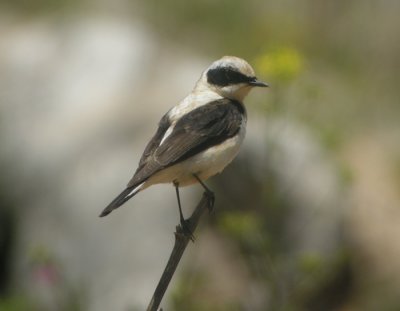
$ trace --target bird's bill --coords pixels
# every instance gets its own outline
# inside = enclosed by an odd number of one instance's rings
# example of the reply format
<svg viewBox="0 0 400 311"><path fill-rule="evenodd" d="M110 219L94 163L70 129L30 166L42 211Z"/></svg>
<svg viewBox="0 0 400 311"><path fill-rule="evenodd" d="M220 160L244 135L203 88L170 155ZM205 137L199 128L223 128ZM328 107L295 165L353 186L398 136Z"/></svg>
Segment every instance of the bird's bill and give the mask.
<svg viewBox="0 0 400 311"><path fill-rule="evenodd" d="M266 83L256 79L253 79L255 80L249 82L249 85L256 87L268 87L270 86Z"/></svg>

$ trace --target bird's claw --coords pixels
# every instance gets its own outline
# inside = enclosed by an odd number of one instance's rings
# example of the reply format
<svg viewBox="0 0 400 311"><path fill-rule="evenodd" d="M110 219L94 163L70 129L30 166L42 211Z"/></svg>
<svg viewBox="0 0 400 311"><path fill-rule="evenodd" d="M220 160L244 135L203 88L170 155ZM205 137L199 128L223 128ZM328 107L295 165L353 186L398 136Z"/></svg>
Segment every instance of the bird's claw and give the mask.
<svg viewBox="0 0 400 311"><path fill-rule="evenodd" d="M177 229L178 233L179 233L188 238L193 242L195 242L195 237L192 232L189 225L190 220L181 219L180 224Z"/></svg>

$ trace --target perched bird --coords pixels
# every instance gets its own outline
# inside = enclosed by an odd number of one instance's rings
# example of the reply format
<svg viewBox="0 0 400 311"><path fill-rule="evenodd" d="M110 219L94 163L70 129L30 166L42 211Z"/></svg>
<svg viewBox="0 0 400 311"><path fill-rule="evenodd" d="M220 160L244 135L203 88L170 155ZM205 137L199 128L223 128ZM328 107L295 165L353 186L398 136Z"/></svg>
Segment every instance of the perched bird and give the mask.
<svg viewBox="0 0 400 311"><path fill-rule="evenodd" d="M258 80L252 67L243 59L231 56L225 56L211 64L202 74L191 93L184 98L180 103L169 110L160 120L157 131L147 145L141 158L136 172L123 191L101 212L100 217L106 216L141 191L152 185L162 183L171 183L175 186L180 216L181 225L185 224L179 197L179 187L200 183L204 188L210 199L210 206L214 201L214 195L203 182L210 177L222 171L236 156L245 134L246 124L246 111L242 101L253 87L267 87L267 84Z"/></svg>

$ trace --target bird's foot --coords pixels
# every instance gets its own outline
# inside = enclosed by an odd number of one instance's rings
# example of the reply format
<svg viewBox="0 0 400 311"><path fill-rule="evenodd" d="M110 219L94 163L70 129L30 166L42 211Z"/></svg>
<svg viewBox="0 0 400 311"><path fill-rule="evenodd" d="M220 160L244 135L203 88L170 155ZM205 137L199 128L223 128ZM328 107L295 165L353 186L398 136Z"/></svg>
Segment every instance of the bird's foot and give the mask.
<svg viewBox="0 0 400 311"><path fill-rule="evenodd" d="M212 191L208 190L207 189L204 193L204 195L207 201L207 207L210 213L213 211L215 202L215 195Z"/></svg>
<svg viewBox="0 0 400 311"><path fill-rule="evenodd" d="M192 232L190 228L190 220L181 219L180 224L177 228L177 233L184 235L185 237L190 239L193 242L195 242L195 237Z"/></svg>

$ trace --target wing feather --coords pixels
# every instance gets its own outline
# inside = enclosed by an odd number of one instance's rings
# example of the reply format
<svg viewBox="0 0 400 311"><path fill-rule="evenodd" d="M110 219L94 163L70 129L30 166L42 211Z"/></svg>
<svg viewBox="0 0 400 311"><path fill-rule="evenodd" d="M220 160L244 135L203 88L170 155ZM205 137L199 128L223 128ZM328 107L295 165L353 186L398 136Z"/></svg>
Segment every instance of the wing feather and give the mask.
<svg viewBox="0 0 400 311"><path fill-rule="evenodd" d="M163 135L171 125L169 125L161 131L160 127L156 134L146 148L136 172L128 186L133 186L144 181L157 172L164 168L171 166L222 142L238 133L243 122L245 112L242 103L227 99L221 99L199 107L186 114L177 121L171 134L160 145Z"/></svg>

